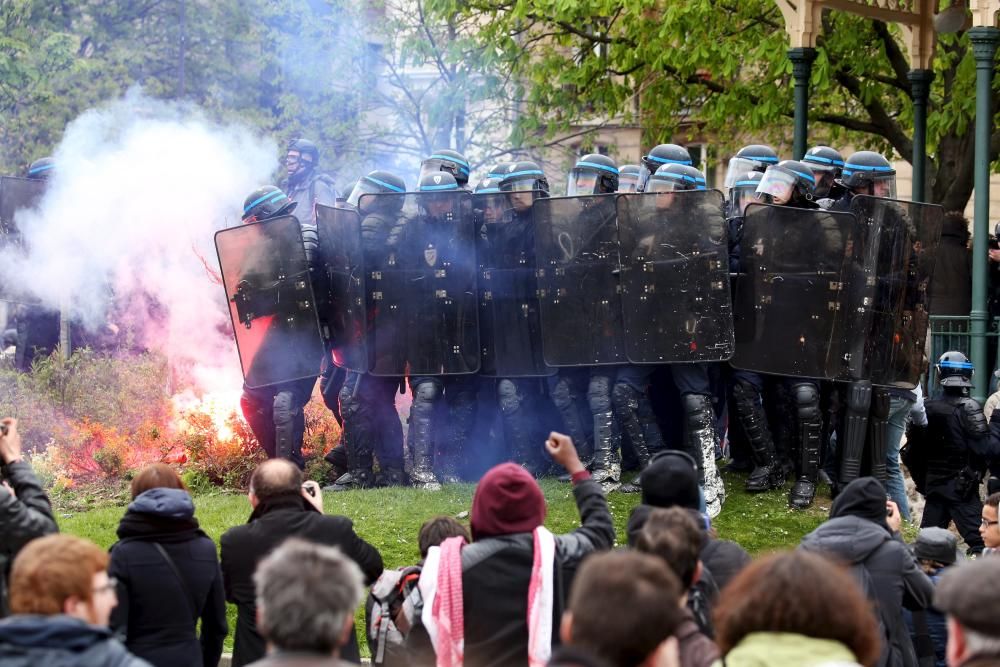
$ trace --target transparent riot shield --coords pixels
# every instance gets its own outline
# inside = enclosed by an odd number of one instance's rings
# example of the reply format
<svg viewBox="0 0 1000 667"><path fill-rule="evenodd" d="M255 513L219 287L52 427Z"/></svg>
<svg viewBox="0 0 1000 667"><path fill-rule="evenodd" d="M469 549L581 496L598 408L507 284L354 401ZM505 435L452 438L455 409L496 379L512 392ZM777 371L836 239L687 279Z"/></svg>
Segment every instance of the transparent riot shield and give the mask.
<svg viewBox="0 0 1000 667"><path fill-rule="evenodd" d="M627 357L631 364L722 361L732 356L734 348L733 323L729 275L727 230L722 193L713 190L620 195L617 200L619 240L622 263L622 297Z"/></svg>
<svg viewBox="0 0 1000 667"><path fill-rule="evenodd" d="M262 222L244 225L216 232L215 242L246 386L253 388L287 382L317 375L324 352L310 274L303 245L300 224L296 218L288 216Z"/></svg>
<svg viewBox="0 0 1000 667"><path fill-rule="evenodd" d="M555 370L545 364L543 356L537 280L535 265L535 227L531 192L518 193L519 199L513 200L510 193L500 192L473 195L473 207L479 238L479 273L481 374L494 377L534 377L554 374Z"/></svg>
<svg viewBox="0 0 1000 667"><path fill-rule="evenodd" d="M874 385L914 387L925 367L924 348L929 321L928 287L931 281L943 220L943 210L941 206L858 195L851 202L851 210L857 218L855 271L859 284L850 286L850 309L855 315L848 333L849 361L845 379L869 379Z"/></svg>
<svg viewBox="0 0 1000 667"><path fill-rule="evenodd" d="M357 371L366 371L368 361L365 343L367 332L367 314L362 245L362 218L355 208L338 208L317 204L316 215L322 261L325 270L321 274L322 281L314 281L320 325L331 348L334 361L338 366Z"/></svg>
<svg viewBox="0 0 1000 667"><path fill-rule="evenodd" d="M383 240L373 241L372 246L380 246L378 265L367 262L365 281L372 310L368 338L369 372L377 376L473 374L479 370L479 349L476 238L470 193L463 191L394 194L364 195L359 201L359 210L366 211L378 207L378 198L390 197L401 204ZM369 256L366 230L365 255Z"/></svg>
<svg viewBox="0 0 1000 667"><path fill-rule="evenodd" d="M746 211L741 247L741 272L736 278L734 305L735 352L730 362L734 367L758 372L797 377L832 379L839 375L845 351L846 325L852 315L846 309L845 282L848 278L856 219L853 214L765 205L751 205Z"/></svg>
<svg viewBox="0 0 1000 667"><path fill-rule="evenodd" d="M627 362L620 285L621 265L618 246L615 195L580 196L536 200L534 205L544 361L555 367L619 364Z"/></svg>

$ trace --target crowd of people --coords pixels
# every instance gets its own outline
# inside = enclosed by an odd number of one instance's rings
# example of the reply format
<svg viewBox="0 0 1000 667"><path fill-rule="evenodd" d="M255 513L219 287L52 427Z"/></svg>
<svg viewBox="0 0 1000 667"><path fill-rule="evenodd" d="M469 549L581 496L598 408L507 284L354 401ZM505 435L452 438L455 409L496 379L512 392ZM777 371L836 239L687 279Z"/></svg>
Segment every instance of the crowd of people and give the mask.
<svg viewBox="0 0 1000 667"><path fill-rule="evenodd" d="M553 432L543 444L550 458L569 475L579 515L579 527L559 536L546 529L546 501L535 478L521 466L505 462L490 469L477 484L466 525L447 515L428 519L416 535L419 552L410 566L387 570L378 549L358 536L349 517L324 514L322 492L288 459L269 459L255 469L248 489L249 520L224 532L219 554L196 520L192 499L176 471L162 463L143 468L130 484L132 497L109 553L83 538L58 533L49 502L21 454L16 420L4 419L0 446L6 490L0 504L0 552L4 555L5 617L0 622L0 666L158 667L219 664L226 634L234 632L233 666L296 667L361 663L359 635L366 637L372 665L623 667L754 667L915 666L981 667L1000 664L1000 560L991 553L997 543L997 493L987 499L980 528L991 549L972 561L964 559L955 533L936 527L922 529L913 546L901 541L901 512L876 478L859 477L840 491L825 522L803 538L799 547L753 559L738 545L721 537L701 508L697 463L683 451L659 452L637 479L642 502L632 510L625 535L618 536L604 491L585 466L570 437ZM237 605L236 628L227 627L225 602ZM363 604L365 628L355 627L356 612Z"/></svg>

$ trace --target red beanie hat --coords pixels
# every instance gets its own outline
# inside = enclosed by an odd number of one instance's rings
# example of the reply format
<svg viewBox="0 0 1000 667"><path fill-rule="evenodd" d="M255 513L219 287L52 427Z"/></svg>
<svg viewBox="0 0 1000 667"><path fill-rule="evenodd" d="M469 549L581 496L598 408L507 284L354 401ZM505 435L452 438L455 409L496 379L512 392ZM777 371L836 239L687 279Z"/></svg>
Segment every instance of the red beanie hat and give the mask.
<svg viewBox="0 0 1000 667"><path fill-rule="evenodd" d="M528 532L543 524L546 514L545 500L541 489L533 477L523 468L512 463L504 463L491 468L481 479L476 488L473 500L470 524L473 539Z"/></svg>

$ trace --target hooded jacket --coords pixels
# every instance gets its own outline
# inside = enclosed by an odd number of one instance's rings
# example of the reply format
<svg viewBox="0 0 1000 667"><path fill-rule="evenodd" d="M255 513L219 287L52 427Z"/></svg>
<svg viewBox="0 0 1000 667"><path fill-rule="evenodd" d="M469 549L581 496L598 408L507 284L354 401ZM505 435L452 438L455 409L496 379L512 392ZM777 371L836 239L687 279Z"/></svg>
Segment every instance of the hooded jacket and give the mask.
<svg viewBox="0 0 1000 667"><path fill-rule="evenodd" d="M119 604L112 613L111 626L124 634L127 649L158 667L181 664L196 666L217 664L222 654L223 642L228 631L222 578L214 542L198 526L191 496L182 489L155 488L138 495L129 506L117 530L120 541L112 547L109 575L119 580ZM173 562L172 566L155 545L160 545ZM198 619L202 622L200 639L195 629Z"/></svg>
<svg viewBox="0 0 1000 667"><path fill-rule="evenodd" d="M930 606L933 596L933 583L918 567L909 549L891 533L885 521L886 495L884 488L874 477L864 477L851 482L836 499L831 509L831 518L802 539L801 549L830 555L851 567L869 598L874 602L883 627L883 649L878 666L894 665L916 666L916 656L902 613L903 608L920 610Z"/></svg>
<svg viewBox="0 0 1000 667"><path fill-rule="evenodd" d="M149 663L129 653L123 644L113 637L109 629L90 625L73 617L62 615L51 616L17 615L0 622L0 667L139 667L151 667Z"/></svg>
<svg viewBox="0 0 1000 667"><path fill-rule="evenodd" d="M472 532L476 541L462 549L462 572L464 627L464 664L468 667L506 667L528 664L527 596L534 555L533 533L521 531L540 525L544 515L544 499L535 483L533 488L519 484L509 486L505 491L487 492L477 486L471 516ZM569 534L555 536L556 552L555 602L553 606L553 629L558 628L571 580L582 559L591 553L610 549L615 540L614 526L604 495L599 484L589 478L574 483L573 492L581 519L581 526ZM412 654L411 665L434 665L435 657L426 629L417 620L407 639L407 650ZM522 519L529 516L538 522L529 528ZM507 505L503 511L490 511L489 507L499 508L501 504ZM505 527L513 532L500 534ZM506 497L506 503L500 503L501 495ZM515 511L514 505L521 505L520 511ZM553 644L558 640L554 629Z"/></svg>
<svg viewBox="0 0 1000 667"><path fill-rule="evenodd" d="M716 667L858 667L855 656L844 644L833 640L813 638L793 633L758 632L747 635L725 656L724 661L715 662Z"/></svg>

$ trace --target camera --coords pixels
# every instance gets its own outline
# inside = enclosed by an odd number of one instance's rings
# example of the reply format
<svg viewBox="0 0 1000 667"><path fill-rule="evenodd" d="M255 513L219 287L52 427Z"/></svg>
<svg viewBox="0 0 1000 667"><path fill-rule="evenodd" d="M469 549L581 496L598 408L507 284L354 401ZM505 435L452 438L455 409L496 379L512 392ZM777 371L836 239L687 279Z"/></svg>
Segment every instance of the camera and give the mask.
<svg viewBox="0 0 1000 667"><path fill-rule="evenodd" d="M302 488L312 497L316 497L316 486L309 484L303 484Z"/></svg>

